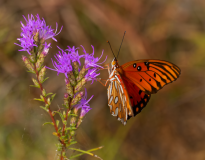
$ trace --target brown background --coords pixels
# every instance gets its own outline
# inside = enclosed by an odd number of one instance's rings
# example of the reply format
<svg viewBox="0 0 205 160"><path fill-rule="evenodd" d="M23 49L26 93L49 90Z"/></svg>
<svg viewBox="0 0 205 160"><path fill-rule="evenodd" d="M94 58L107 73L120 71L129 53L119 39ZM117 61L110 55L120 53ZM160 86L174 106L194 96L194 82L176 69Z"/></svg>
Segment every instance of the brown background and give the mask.
<svg viewBox="0 0 205 160"><path fill-rule="evenodd" d="M50 40L52 47L45 62L47 66L52 67L51 59L57 51L57 45L64 49L68 46L78 46L83 45L88 52L92 53L91 43L95 48L95 55L99 57L104 48L104 58L108 56L106 63L110 63L113 56L106 41L110 40L115 54L118 51L124 31L127 31L118 60L121 65L129 61L146 58L167 60L178 65L182 71L180 78L175 82L165 87L152 97L146 108L137 116L128 121L127 125L123 126L116 118L110 115L107 103L106 87L104 87L97 82L91 85L87 83L88 97L95 95L90 104L92 109L87 115L77 133L78 147L86 150L100 146L105 147L95 153L106 160L205 160L205 154L205 48L205 0L151 0L147 1L139 0L95 0L80 1L52 0L0 0L0 159L5 160L56 160L56 147L57 139L52 134L54 128L48 125L42 126L44 122L50 121L50 118L45 111L39 108L41 104L32 100L39 96L39 90L31 87L31 74L27 72L20 55L29 55L25 52L18 52L20 48L13 43L20 43L16 39L20 37L20 21L26 22L21 15L38 14L46 19L46 23L54 28L56 22L64 28L56 38L58 42ZM62 103L63 95L65 91L63 75L56 76L55 72L48 70L46 74L50 77L44 85L47 90L58 94L53 102L52 109L57 109ZM96 158L84 155L79 160L91 160ZM109 77L106 70L101 72L101 77L105 79Z"/></svg>

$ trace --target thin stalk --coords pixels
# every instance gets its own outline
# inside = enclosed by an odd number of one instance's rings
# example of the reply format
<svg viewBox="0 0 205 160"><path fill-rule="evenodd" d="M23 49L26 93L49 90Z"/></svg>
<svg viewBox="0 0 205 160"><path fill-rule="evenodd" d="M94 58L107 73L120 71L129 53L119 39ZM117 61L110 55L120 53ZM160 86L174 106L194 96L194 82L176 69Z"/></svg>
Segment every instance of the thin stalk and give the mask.
<svg viewBox="0 0 205 160"><path fill-rule="evenodd" d="M39 72L37 70L36 65L34 65L34 69L36 74L37 80L40 86L40 88L44 101L44 102L47 106L48 103L46 98L43 94L43 88L42 84L39 80ZM53 114L52 116L52 111L51 110L49 105L48 112L54 125L54 127L56 131L57 135L60 140L61 136L58 132L58 128L55 121ZM59 141L64 145L65 147L65 143L63 141Z"/></svg>

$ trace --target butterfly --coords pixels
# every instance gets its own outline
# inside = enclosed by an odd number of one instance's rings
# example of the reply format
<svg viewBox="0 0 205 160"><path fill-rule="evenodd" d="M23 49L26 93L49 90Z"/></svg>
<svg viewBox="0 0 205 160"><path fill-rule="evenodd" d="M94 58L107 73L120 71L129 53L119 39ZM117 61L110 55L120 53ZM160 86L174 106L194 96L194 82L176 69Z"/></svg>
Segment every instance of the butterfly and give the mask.
<svg viewBox="0 0 205 160"><path fill-rule="evenodd" d="M117 119L125 125L128 119L137 115L146 106L150 99L152 94L156 93L167 84L168 84L176 80L179 76L181 72L180 68L174 64L167 61L154 59L146 59L131 61L120 66L118 63L117 58L115 57L111 63L111 67L107 66L108 67L109 79L107 79L105 86L110 82L107 90L108 100L108 106L110 107L110 111L113 116L117 116ZM108 42L110 46L111 50L112 50L110 43ZM121 49L122 42L120 46ZM123 38L124 40L124 35ZM119 56L119 51L118 54Z"/></svg>

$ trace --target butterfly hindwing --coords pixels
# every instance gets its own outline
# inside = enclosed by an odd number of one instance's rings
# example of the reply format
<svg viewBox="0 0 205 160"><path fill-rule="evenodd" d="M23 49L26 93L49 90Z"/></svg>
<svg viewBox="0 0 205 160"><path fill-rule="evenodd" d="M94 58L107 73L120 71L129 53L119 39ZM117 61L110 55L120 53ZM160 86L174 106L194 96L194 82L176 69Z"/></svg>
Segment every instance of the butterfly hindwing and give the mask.
<svg viewBox="0 0 205 160"><path fill-rule="evenodd" d="M110 107L110 111L113 116L117 116L118 120L122 120L120 121L124 124L126 124L126 123L128 116L133 116L133 112L132 111L130 99L129 100L128 94L123 82L122 81L121 77L116 75L116 77L111 82L107 90L108 98L108 106Z"/></svg>
<svg viewBox="0 0 205 160"><path fill-rule="evenodd" d="M155 93L159 90L165 85L174 81L179 77L181 71L180 70L177 66L169 62L160 60L135 60L137 61L132 61L125 64L121 66L123 71L123 76L124 76L135 84L138 88L144 92L149 95Z"/></svg>
<svg viewBox="0 0 205 160"><path fill-rule="evenodd" d="M133 113L135 117L138 113L142 112L141 111L147 104L148 103L151 96L151 95L146 94L146 93L141 90L133 83L128 79L127 78L122 76L123 81L127 89L129 96L132 107ZM132 116L128 116L128 120L130 117Z"/></svg>

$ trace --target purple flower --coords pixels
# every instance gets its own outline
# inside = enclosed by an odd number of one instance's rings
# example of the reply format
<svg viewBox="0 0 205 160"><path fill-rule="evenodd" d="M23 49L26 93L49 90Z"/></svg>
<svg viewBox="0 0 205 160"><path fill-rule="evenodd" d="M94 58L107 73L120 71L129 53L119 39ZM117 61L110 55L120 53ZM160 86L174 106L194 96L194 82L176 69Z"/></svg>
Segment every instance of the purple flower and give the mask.
<svg viewBox="0 0 205 160"><path fill-rule="evenodd" d="M76 50L80 48L75 48L75 46L72 47L72 49L69 45L68 47L67 45L68 49L64 50L70 52L72 62L78 62L79 64L80 65L81 65L80 61L80 57L81 58L85 55L81 55L81 57L78 53L78 50Z"/></svg>
<svg viewBox="0 0 205 160"><path fill-rule="evenodd" d="M100 57L98 58L99 57L94 58L94 48L91 44L91 46L93 49L93 53L90 54L86 52L83 46L81 44L82 49L83 47L83 52L86 54L84 56L85 60L85 64L86 68L94 67L97 68L104 68L98 64L100 64L104 63L104 62L107 58L106 56L106 59L101 63L97 63L101 58L103 54L103 51Z"/></svg>
<svg viewBox="0 0 205 160"><path fill-rule="evenodd" d="M26 22L26 25L25 25L21 22L22 27L21 28L22 32L21 33L21 38L16 39L19 40L21 44L20 45L15 43L17 45L21 47L22 47L22 49L18 51L26 51L30 54L31 54L30 52L33 48L33 47L38 45L35 44L34 37L38 32L40 40L41 39L46 40L50 38L51 38L55 41L58 41L53 37L60 33L62 29L62 27L61 26L61 30L57 33L56 34L58 25L56 22L56 30L55 30L48 26L46 26L46 23L44 19L41 20L38 14L36 16L36 20L32 14L31 15L30 17L28 14L28 20L23 16Z"/></svg>
<svg viewBox="0 0 205 160"><path fill-rule="evenodd" d="M99 75L101 74L99 73L95 73L99 71L99 69L93 68L94 69L89 69L86 75L85 76L86 81L92 81L92 82L91 85L95 79L96 81L96 77Z"/></svg>
<svg viewBox="0 0 205 160"><path fill-rule="evenodd" d="M48 53L49 49L49 48L51 44L52 43L47 44L45 41L44 48L42 54L44 54L45 57Z"/></svg>
<svg viewBox="0 0 205 160"><path fill-rule="evenodd" d="M93 95L92 95L90 99L86 100L87 98L87 92L85 88L85 93L83 98L80 100L79 105L78 103L75 107L78 109L82 108L81 109L80 118L84 117L86 113L90 110L91 110L90 105L87 103L92 99Z"/></svg>
<svg viewBox="0 0 205 160"><path fill-rule="evenodd" d="M64 73L66 77L66 79L67 77L68 79L67 74L72 71L71 59L71 55L67 53L60 48L58 47L60 50L58 55L57 53L54 57L56 58L57 62L56 62L51 59L54 67L56 69L52 69L48 67L47 68L58 72L58 74L60 73Z"/></svg>

